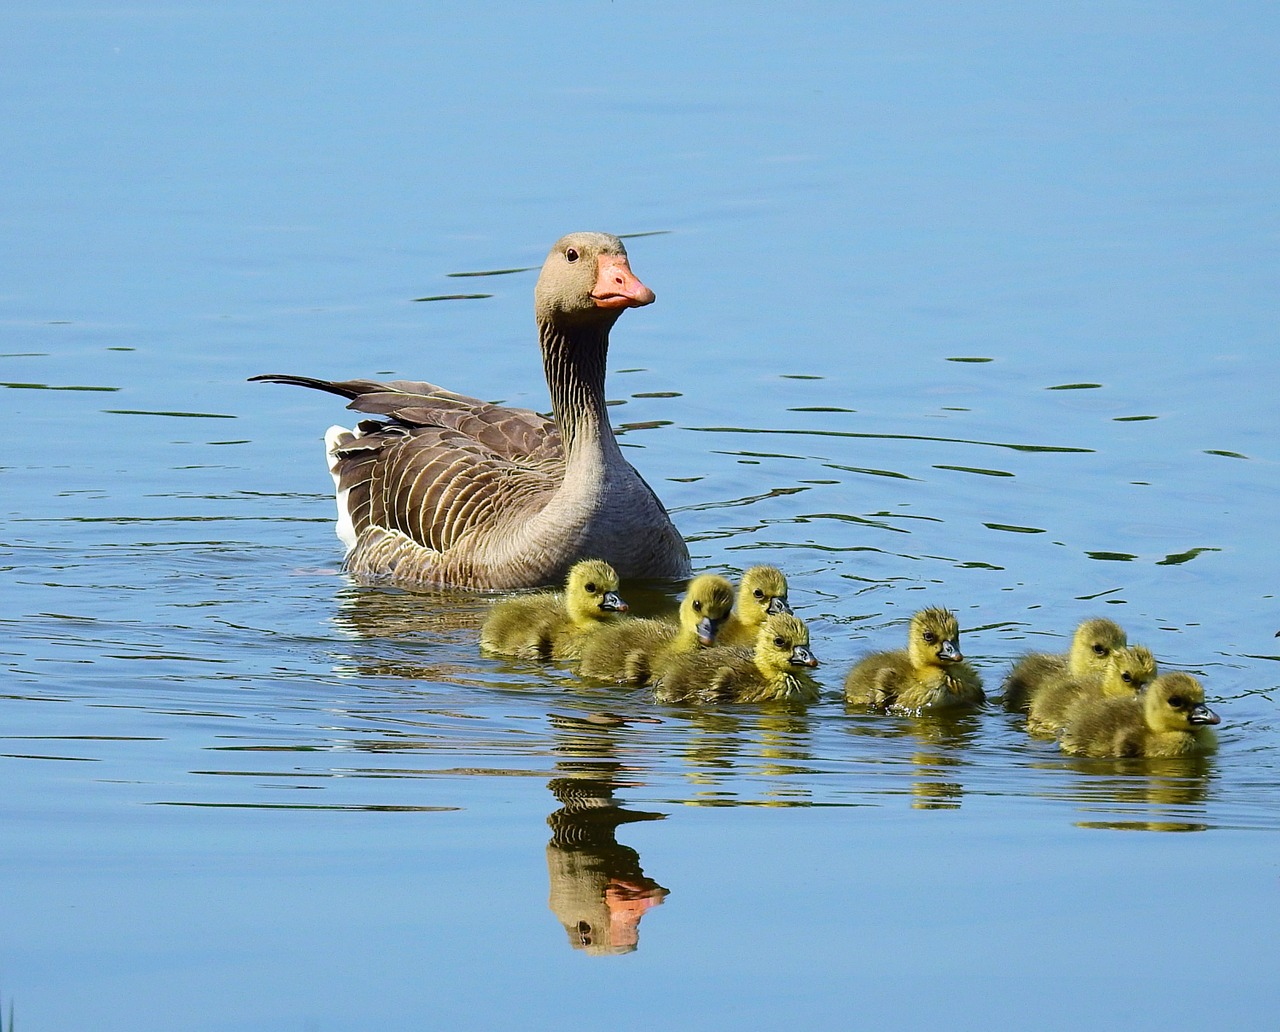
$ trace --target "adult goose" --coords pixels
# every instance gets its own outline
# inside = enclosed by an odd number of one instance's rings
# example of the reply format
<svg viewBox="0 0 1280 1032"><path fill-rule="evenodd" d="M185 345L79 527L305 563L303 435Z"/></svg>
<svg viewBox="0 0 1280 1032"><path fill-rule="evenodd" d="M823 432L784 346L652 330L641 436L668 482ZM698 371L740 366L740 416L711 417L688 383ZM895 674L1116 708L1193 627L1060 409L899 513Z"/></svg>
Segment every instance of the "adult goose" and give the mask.
<svg viewBox="0 0 1280 1032"><path fill-rule="evenodd" d="M362 420L353 431L333 426L324 437L337 492L338 534L347 546L346 568L356 577L415 585L449 585L480 588L516 588L561 582L576 560L595 556L611 564L622 578L684 579L691 573L688 549L657 496L622 454L607 417L604 383L610 330L624 309L651 304L655 294L631 272L626 251L618 237L600 233L573 233L556 242L545 261L535 288L535 313L553 417L550 421L532 411L498 406L423 382L330 381L275 373L251 379L320 389L349 399L348 408L383 418Z"/></svg>

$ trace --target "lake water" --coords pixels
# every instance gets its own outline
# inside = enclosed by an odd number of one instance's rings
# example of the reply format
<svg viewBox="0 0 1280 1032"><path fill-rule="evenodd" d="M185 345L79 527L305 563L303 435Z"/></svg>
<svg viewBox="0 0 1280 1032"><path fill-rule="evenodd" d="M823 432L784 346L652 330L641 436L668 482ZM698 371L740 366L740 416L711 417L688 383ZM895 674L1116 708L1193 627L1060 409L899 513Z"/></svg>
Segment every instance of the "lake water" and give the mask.
<svg viewBox="0 0 1280 1032"><path fill-rule="evenodd" d="M3 209L0 226L0 378L7 407L0 598L0 1019L8 1030L551 1028L578 1021L621 1029L920 1027L1263 1027L1275 1012L1274 957L1280 947L1280 613L1276 540L1280 148L1280 12L1266 3L643 5L626 0L541 5L50 3L0 11ZM812 634L827 698L806 710L659 708L642 695L583 685L568 668L498 662L477 652L486 596L370 589L344 578L319 436L347 414L333 397L244 381L257 372L421 378L512 404L546 408L531 318L532 271L559 234L582 227L628 234L633 267L659 301L622 318L613 336L609 392L629 456L671 508L701 571L779 564ZM1223 721L1217 757L1172 765L1069 760L997 708L948 722L846 712L838 687L857 656L902 642L906 618L925 604L956 609L969 654L993 689L1021 651L1062 648L1080 618L1109 615L1170 668L1196 672ZM640 610L670 601L637 585Z"/></svg>

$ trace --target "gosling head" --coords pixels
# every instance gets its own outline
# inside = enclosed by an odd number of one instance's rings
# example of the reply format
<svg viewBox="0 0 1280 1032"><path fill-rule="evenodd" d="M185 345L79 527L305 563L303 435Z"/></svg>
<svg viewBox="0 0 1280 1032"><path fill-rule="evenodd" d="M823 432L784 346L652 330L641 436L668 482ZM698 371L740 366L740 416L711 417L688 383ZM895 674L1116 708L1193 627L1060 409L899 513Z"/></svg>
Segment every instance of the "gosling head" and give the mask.
<svg viewBox="0 0 1280 1032"><path fill-rule="evenodd" d="M1103 693L1108 696L1133 696L1141 692L1156 675L1158 666L1152 654L1145 646L1121 647L1113 652L1108 658L1102 681Z"/></svg>
<svg viewBox="0 0 1280 1032"><path fill-rule="evenodd" d="M582 232L565 235L553 246L545 261L535 288L535 312L538 322L561 325L598 324L608 330L625 308L649 305L656 296L631 271L626 250L621 240L609 234Z"/></svg>
<svg viewBox="0 0 1280 1032"><path fill-rule="evenodd" d="M789 613L767 615L758 633L755 649L756 664L768 670L785 671L800 668L812 668L820 665L809 646L809 633L806 625L801 619Z"/></svg>
<svg viewBox="0 0 1280 1032"><path fill-rule="evenodd" d="M1083 621L1075 632L1069 655L1069 666L1071 674L1077 678L1104 672L1109 658L1114 652L1127 646L1127 633L1113 621L1101 617Z"/></svg>
<svg viewBox="0 0 1280 1032"><path fill-rule="evenodd" d="M909 634L908 652L913 666L920 668L932 666L943 667L964 660L959 645L960 634L957 620L953 612L940 608L927 608L916 613L911 620Z"/></svg>
<svg viewBox="0 0 1280 1032"><path fill-rule="evenodd" d="M618 594L620 584L618 576L613 567L603 560L589 559L578 562L571 568L566 580L566 606L575 621L607 618L616 613L626 612L629 607Z"/></svg>
<svg viewBox="0 0 1280 1032"><path fill-rule="evenodd" d="M1195 677L1180 671L1157 677L1148 687L1144 695L1144 712L1148 727L1155 732L1193 732L1199 728L1219 724L1221 718L1205 705L1203 686Z"/></svg>
<svg viewBox="0 0 1280 1032"><path fill-rule="evenodd" d="M785 614L793 612L787 600L788 588L786 577L778 568L771 566L754 566L744 572L738 594L737 609L740 619L748 625L762 621L766 616L780 613Z"/></svg>
<svg viewBox="0 0 1280 1032"><path fill-rule="evenodd" d="M680 622L682 627L693 628L702 646L713 645L718 629L732 609L734 594L732 586L724 577L709 574L699 576L690 581L680 608Z"/></svg>

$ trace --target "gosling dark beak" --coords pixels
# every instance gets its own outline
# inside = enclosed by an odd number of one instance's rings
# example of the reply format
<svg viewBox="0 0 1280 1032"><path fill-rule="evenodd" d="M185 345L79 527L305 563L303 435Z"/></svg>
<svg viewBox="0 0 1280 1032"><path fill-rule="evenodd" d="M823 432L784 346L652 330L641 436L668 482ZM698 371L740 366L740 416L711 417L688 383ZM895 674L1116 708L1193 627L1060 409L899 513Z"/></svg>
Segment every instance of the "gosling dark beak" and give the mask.
<svg viewBox="0 0 1280 1032"><path fill-rule="evenodd" d="M807 646L795 646L790 657L790 663L796 666L813 667L817 667L820 663Z"/></svg>
<svg viewBox="0 0 1280 1032"><path fill-rule="evenodd" d="M955 642L948 640L942 643L938 653L938 658L944 662L959 662L964 658Z"/></svg>
<svg viewBox="0 0 1280 1032"><path fill-rule="evenodd" d="M765 611L767 615L788 614L794 613L784 596L776 596L771 598Z"/></svg>
<svg viewBox="0 0 1280 1032"><path fill-rule="evenodd" d="M1203 704L1198 704L1192 708L1188 716L1189 723L1194 726L1209 725L1216 725L1220 723L1221 718L1213 711Z"/></svg>
<svg viewBox="0 0 1280 1032"><path fill-rule="evenodd" d="M704 616L697 624L696 631L699 642L702 646L710 646L714 644L715 638L720 622Z"/></svg>
<svg viewBox="0 0 1280 1032"><path fill-rule="evenodd" d="M619 595L613 592L606 592L603 596L599 608L604 611L621 612L627 612L630 608Z"/></svg>

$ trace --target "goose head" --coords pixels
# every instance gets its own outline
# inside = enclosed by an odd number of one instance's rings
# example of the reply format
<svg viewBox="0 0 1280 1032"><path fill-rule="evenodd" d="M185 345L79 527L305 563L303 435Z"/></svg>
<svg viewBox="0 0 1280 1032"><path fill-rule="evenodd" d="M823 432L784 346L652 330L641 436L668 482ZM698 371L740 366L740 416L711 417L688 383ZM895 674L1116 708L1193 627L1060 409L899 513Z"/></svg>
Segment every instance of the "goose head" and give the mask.
<svg viewBox="0 0 1280 1032"><path fill-rule="evenodd" d="M701 646L713 645L717 631L732 609L734 595L732 585L725 579L717 575L701 575L690 581L685 596L680 605L680 627L694 632Z"/></svg>
<svg viewBox="0 0 1280 1032"><path fill-rule="evenodd" d="M1149 685L1144 695L1144 714L1149 729L1158 732L1193 732L1200 728L1220 724L1220 717L1205 705L1203 686L1195 677L1180 672L1161 675Z"/></svg>
<svg viewBox="0 0 1280 1032"><path fill-rule="evenodd" d="M648 305L655 300L655 294L631 272L626 249L618 237L602 233L582 232L565 235L551 249L544 263L535 288L535 313L539 323L563 326L598 325L607 330L626 308Z"/></svg>
<svg viewBox="0 0 1280 1032"><path fill-rule="evenodd" d="M818 661L809 647L809 633L806 625L801 619L789 613L770 614L764 621L759 631L755 648L755 659L758 667L769 673L785 673L800 668L810 668L818 666Z"/></svg>
<svg viewBox="0 0 1280 1032"><path fill-rule="evenodd" d="M1127 636L1125 631L1110 619L1094 618L1082 622L1075 632L1069 654L1069 668L1072 675L1078 678L1104 672L1111 654L1127 645Z"/></svg>
<svg viewBox="0 0 1280 1032"><path fill-rule="evenodd" d="M943 608L927 608L916 613L910 621L908 652L912 665L917 669L932 667L945 667L964 659L959 647L960 634L957 620L954 614Z"/></svg>
<svg viewBox="0 0 1280 1032"><path fill-rule="evenodd" d="M785 575L774 566L754 566L745 571L740 585L736 607L740 619L747 624L758 624L771 614L787 614L792 612L787 599L788 587Z"/></svg>
<svg viewBox="0 0 1280 1032"><path fill-rule="evenodd" d="M612 566L600 559L590 559L578 562L571 568L566 581L566 608L575 623L609 618L614 614L627 611L629 607L618 594L619 578Z"/></svg>
<svg viewBox="0 0 1280 1032"><path fill-rule="evenodd" d="M1115 697L1134 696L1141 692L1156 675L1158 666L1152 654L1145 646L1121 647L1114 651L1108 659L1102 681L1103 695Z"/></svg>

